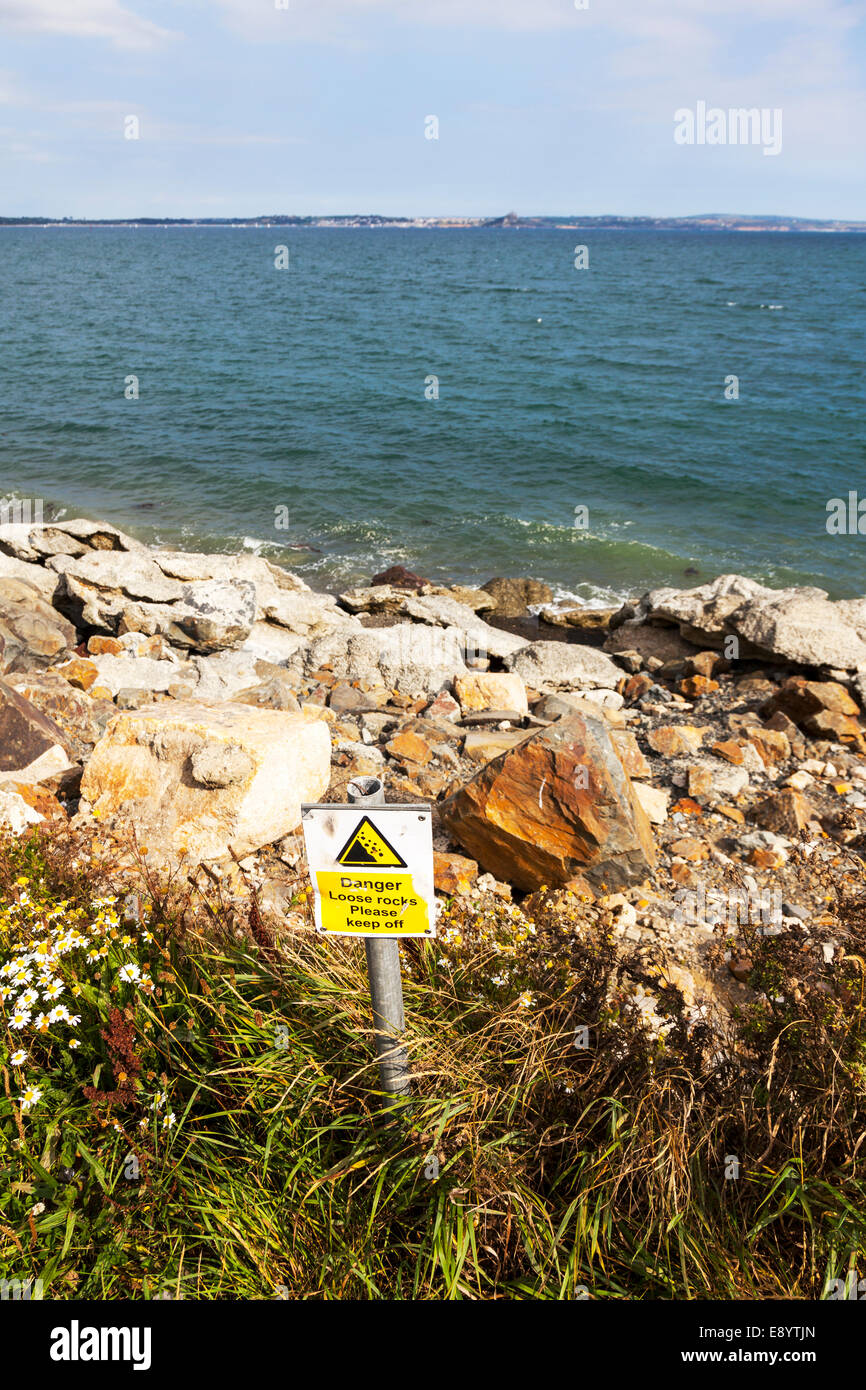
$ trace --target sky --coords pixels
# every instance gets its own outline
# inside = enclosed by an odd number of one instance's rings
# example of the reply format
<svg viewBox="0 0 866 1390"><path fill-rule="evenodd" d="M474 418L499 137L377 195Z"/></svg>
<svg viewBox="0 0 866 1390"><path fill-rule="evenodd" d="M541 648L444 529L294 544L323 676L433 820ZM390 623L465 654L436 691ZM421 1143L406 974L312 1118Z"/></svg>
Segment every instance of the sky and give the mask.
<svg viewBox="0 0 866 1390"><path fill-rule="evenodd" d="M103 217L361 213L468 216L606 214L672 216L725 212L866 220L866 0L0 0L0 216ZM756 107L776 121L782 149L767 155L761 143L677 143L675 113L698 112L698 102L709 108Z"/></svg>

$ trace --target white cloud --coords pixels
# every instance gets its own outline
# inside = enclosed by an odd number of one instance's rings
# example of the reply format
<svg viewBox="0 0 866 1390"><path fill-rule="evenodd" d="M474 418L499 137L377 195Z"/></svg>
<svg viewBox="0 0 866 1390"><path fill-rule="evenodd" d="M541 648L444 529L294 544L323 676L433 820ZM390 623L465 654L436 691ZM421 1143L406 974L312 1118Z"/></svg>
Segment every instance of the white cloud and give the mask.
<svg viewBox="0 0 866 1390"><path fill-rule="evenodd" d="M108 40L118 47L135 49L150 48L175 35L125 8L116 0L0 0L0 28L16 33L82 37Z"/></svg>

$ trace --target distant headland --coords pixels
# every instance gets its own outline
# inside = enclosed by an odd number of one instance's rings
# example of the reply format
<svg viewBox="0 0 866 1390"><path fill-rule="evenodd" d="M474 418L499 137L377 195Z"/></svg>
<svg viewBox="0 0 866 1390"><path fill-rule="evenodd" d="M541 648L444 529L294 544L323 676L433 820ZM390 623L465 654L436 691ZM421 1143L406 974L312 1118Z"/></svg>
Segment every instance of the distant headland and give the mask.
<svg viewBox="0 0 866 1390"><path fill-rule="evenodd" d="M38 216L0 217L0 227L261 227L408 229L456 229L567 230L596 229L633 231L676 230L707 232L847 232L866 233L866 221L824 220L774 215L707 214L684 217L667 217L595 215L525 216L511 212L502 217L396 217L373 214L343 214L326 216L279 214L264 214L250 217L150 218L54 218Z"/></svg>

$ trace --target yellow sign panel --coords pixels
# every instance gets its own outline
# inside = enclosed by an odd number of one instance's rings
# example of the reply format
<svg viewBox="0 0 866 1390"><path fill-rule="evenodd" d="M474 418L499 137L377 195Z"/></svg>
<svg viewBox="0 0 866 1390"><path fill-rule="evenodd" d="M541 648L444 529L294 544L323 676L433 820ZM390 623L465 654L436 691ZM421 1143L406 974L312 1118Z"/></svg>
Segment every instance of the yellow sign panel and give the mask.
<svg viewBox="0 0 866 1390"><path fill-rule="evenodd" d="M430 930L427 901L415 890L412 873L354 874L348 872L316 871L315 875L321 911L321 930L326 933L387 935L425 934Z"/></svg>
<svg viewBox="0 0 866 1390"><path fill-rule="evenodd" d="M382 832L368 817L364 816L351 835L337 857L337 862L348 867L407 868L406 861L395 851Z"/></svg>

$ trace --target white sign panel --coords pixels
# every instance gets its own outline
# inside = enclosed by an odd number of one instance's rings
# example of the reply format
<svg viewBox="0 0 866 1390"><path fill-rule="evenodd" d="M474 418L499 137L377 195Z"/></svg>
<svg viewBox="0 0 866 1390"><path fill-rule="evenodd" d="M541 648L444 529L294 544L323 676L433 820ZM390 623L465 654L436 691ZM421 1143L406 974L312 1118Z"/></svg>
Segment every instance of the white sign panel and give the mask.
<svg viewBox="0 0 866 1390"><path fill-rule="evenodd" d="M432 849L432 814L430 806L397 804L368 807L340 804L302 805L302 821L310 876L314 892L316 928L320 933L373 937L431 937L435 935L435 902Z"/></svg>

